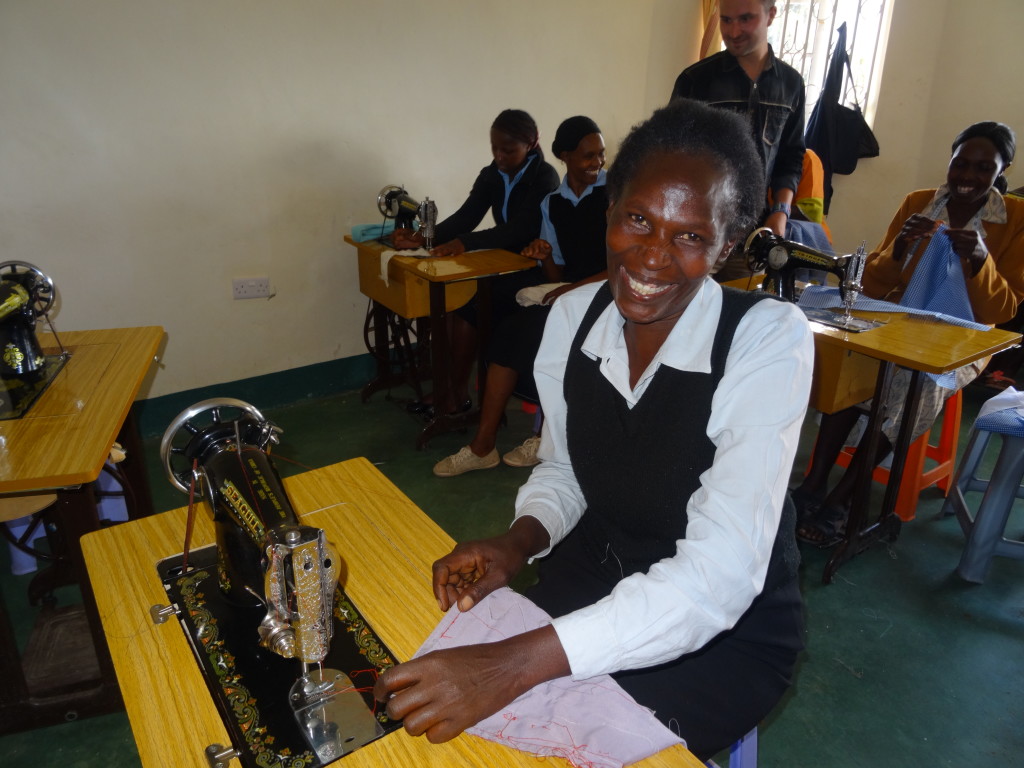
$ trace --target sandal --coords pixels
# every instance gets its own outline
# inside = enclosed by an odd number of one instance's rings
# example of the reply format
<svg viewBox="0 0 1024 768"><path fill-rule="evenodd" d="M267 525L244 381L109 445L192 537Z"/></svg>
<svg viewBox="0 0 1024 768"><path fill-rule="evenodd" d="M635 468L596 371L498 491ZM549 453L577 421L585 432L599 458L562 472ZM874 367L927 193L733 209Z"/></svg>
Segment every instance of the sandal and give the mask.
<svg viewBox="0 0 1024 768"><path fill-rule="evenodd" d="M824 549L832 548L842 541L849 510L829 505L820 507L814 514L807 517L798 524L796 535L799 541Z"/></svg>
<svg viewBox="0 0 1024 768"><path fill-rule="evenodd" d="M798 541L815 546L821 549L829 549L840 543L843 538L839 533L835 532L831 524L821 522L813 518L809 518L798 525L796 536Z"/></svg>

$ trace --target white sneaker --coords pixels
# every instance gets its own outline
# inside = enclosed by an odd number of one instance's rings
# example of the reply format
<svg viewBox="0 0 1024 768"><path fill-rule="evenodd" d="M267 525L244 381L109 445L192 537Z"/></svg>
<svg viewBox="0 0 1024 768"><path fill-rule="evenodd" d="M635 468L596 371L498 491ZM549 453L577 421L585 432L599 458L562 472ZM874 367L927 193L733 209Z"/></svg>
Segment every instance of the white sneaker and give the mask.
<svg viewBox="0 0 1024 768"><path fill-rule="evenodd" d="M439 477L452 477L474 470L495 468L499 463L499 454L495 448L483 458L474 454L469 446L464 446L460 451L439 461L433 468L433 473Z"/></svg>
<svg viewBox="0 0 1024 768"><path fill-rule="evenodd" d="M504 455L501 460L507 465L515 467L529 467L534 466L540 463L537 454L541 438L535 436L527 439L523 443Z"/></svg>

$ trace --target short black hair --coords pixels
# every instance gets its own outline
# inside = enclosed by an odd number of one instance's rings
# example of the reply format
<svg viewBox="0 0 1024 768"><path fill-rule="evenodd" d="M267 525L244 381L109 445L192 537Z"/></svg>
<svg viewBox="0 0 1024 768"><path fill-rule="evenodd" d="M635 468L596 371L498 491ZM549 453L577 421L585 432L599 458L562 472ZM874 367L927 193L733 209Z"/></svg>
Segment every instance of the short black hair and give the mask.
<svg viewBox="0 0 1024 768"><path fill-rule="evenodd" d="M756 224L765 206L765 191L763 167L747 123L737 114L689 99L677 98L668 105L655 111L649 119L633 127L622 143L607 176L608 196L613 203L651 155L662 153L681 153L707 156L730 182L726 187L728 210L733 214L728 222L723 222L728 239L736 238L752 229Z"/></svg>

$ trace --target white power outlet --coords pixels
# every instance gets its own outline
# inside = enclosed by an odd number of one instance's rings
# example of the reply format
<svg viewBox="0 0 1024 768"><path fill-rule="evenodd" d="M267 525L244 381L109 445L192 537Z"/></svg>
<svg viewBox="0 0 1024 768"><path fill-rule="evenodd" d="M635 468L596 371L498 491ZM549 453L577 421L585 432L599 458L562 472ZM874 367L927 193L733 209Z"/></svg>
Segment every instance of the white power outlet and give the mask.
<svg viewBox="0 0 1024 768"><path fill-rule="evenodd" d="M269 277L256 277L252 278L239 278L233 279L232 283L233 299L267 298L272 295L270 290Z"/></svg>

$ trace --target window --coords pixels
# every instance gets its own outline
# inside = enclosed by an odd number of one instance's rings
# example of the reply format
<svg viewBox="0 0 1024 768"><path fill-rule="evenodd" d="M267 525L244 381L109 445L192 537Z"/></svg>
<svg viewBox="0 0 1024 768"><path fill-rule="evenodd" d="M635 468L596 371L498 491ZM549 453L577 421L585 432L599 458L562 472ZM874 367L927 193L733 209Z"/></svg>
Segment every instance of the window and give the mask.
<svg viewBox="0 0 1024 768"><path fill-rule="evenodd" d="M847 25L847 43L856 94L849 93L850 81L845 77L843 102L848 104L856 100L870 123L873 118L889 26L892 0L778 0L776 17L769 29L769 41L777 55L800 72L806 84L806 118L810 114L818 98L836 36L836 30L844 21Z"/></svg>

